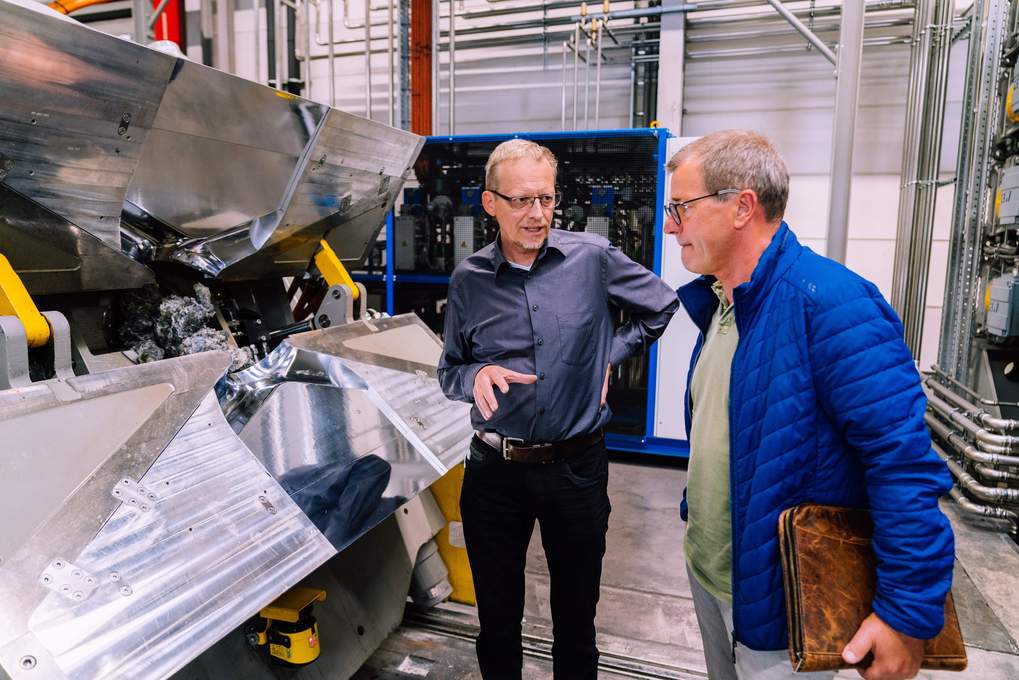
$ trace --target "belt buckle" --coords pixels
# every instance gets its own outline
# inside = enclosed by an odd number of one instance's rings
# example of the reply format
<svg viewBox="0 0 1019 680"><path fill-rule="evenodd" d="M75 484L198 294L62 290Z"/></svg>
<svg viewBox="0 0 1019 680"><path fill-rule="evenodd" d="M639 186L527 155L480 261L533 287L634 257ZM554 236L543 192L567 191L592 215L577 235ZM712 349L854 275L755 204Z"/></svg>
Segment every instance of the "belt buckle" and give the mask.
<svg viewBox="0 0 1019 680"><path fill-rule="evenodd" d="M508 461L511 459L508 456L508 445L513 442L516 442L522 445L525 441L521 438L503 437L501 445L501 452L504 459Z"/></svg>

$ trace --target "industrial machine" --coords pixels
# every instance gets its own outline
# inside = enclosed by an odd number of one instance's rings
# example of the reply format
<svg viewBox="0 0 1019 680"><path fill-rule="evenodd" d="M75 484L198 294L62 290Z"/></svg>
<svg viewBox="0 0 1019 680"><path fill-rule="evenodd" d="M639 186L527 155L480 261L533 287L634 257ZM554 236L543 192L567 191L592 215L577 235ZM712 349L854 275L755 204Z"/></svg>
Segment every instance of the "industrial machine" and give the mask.
<svg viewBox="0 0 1019 680"><path fill-rule="evenodd" d="M259 677L239 629L256 613L299 582L330 591L315 616L348 618L348 642L335 666L350 673L399 619L415 567L428 564L427 595L442 592L429 543L444 521L426 488L461 460L471 433L465 405L446 401L433 372L441 346L435 334L413 314L389 317L369 310L362 288L343 281L344 264L362 260L389 213L424 141L416 136L89 29L30 2L0 0L0 285L0 507L8 519L0 533L0 669L13 679L168 677L189 663L188 677L213 676L226 663L243 677Z"/></svg>
<svg viewBox="0 0 1019 680"><path fill-rule="evenodd" d="M665 187L664 167L671 136L665 129L503 134L427 138L396 212L389 221L385 240L375 245L375 254L354 277L365 283L376 304L393 314L414 312L436 333L442 333L449 274L464 258L496 239L498 224L481 207L485 161L498 143L514 137L530 139L548 147L558 158L557 189L564 197L554 213L553 227L573 231L584 231L605 237L634 261L661 275L673 286L684 280L678 254L666 259L662 228ZM686 319L678 320L677 328L645 354L614 367L607 401L615 413L608 432L608 445L614 449L674 456L688 455L682 405L685 363L678 374L670 370L667 381L659 378L664 355L688 357L697 331Z"/></svg>
<svg viewBox="0 0 1019 680"><path fill-rule="evenodd" d="M1019 21L1015 3L998 0L977 0L964 25L953 27L953 2L927 0L917 6L914 81L909 111L919 118L906 147L907 167L904 176L896 270L897 289L893 299L905 323L907 341L917 353L925 302L934 194L940 184L955 184L947 281L938 361L924 381L929 402L926 418L938 451L956 479L951 495L965 516L1016 535L1019 506L1019 373L1019 167L1019 110L1015 93L1019 69ZM963 108L963 115L955 177L942 181L938 169L949 48L952 42L969 38Z"/></svg>

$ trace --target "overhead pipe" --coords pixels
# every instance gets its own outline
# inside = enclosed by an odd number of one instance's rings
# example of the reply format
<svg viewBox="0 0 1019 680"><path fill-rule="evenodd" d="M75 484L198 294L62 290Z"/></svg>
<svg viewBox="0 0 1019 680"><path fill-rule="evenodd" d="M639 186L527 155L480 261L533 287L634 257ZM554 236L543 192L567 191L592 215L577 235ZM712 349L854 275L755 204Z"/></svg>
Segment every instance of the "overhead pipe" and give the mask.
<svg viewBox="0 0 1019 680"><path fill-rule="evenodd" d="M828 45L822 41L804 24L778 0L768 0L769 4L798 32L826 58L833 65L837 65L837 59L834 53Z"/></svg>
<svg viewBox="0 0 1019 680"><path fill-rule="evenodd" d="M686 53L688 59L706 59L740 57L777 54L784 53L802 53L803 47L798 45L791 45L787 46L773 46L708 50L692 50ZM893 37L880 37L863 39L863 47L879 47L903 44L908 44L910 40L909 36L897 36Z"/></svg>
<svg viewBox="0 0 1019 680"><path fill-rule="evenodd" d="M687 43L697 43L720 42L730 40L754 40L762 38L783 37L791 33L789 25L784 22L779 25L719 33L701 32L692 33L687 39ZM893 19L881 19L865 23L865 30L873 30L906 26L912 27L913 21L908 17ZM830 24L819 25L815 24L813 29L814 33L833 32L840 28L837 20Z"/></svg>
<svg viewBox="0 0 1019 680"><path fill-rule="evenodd" d="M692 17L688 19L688 29L692 31L706 30L707 28L737 25L742 24L761 24L768 25L781 23L787 25L787 21L781 17L776 17L770 12L735 14L698 18L697 15L704 11L704 3L698 3L698 10L691 10ZM797 17L804 16L815 20L841 16L841 8L837 6L797 9L789 10ZM892 7L883 6L883 3L870 0L864 4L868 15L881 14L896 14L913 8L915 3L911 2ZM760 5L768 4L767 0L763 0Z"/></svg>

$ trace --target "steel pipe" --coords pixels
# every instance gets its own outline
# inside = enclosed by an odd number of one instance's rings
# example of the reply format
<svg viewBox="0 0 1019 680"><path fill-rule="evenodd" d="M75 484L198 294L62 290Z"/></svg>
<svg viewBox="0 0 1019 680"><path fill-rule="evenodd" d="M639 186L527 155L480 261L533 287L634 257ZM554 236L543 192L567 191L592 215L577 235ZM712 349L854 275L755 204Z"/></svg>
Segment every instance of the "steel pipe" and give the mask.
<svg viewBox="0 0 1019 680"><path fill-rule="evenodd" d="M706 59L768 55L768 56L785 53L802 53L803 47L795 44L786 46L769 46L712 50L692 50L687 52L687 58L694 59ZM878 37L865 39L862 44L866 47L881 47L902 44L908 44L911 39L907 36L900 36L896 37Z"/></svg>
<svg viewBox="0 0 1019 680"><path fill-rule="evenodd" d="M984 486L967 472L950 456L945 453L938 445L934 443L933 448L936 454L945 462L953 476L965 490L980 500L995 503L1014 503L1019 502L1019 489L991 487Z"/></svg>
<svg viewBox="0 0 1019 680"><path fill-rule="evenodd" d="M1016 527L1019 516L1016 512L1002 508L977 504L967 498L957 486L953 486L949 493L950 497L955 501L959 509L966 514L993 521L998 521L1007 523L1009 533L1016 533Z"/></svg>
<svg viewBox="0 0 1019 680"><path fill-rule="evenodd" d="M562 112L561 119L559 123L559 129L564 130L567 128L567 44L565 40L562 44L562 64L561 68L562 82Z"/></svg>
<svg viewBox="0 0 1019 680"><path fill-rule="evenodd" d="M334 20L334 4L335 0L328 0L328 22L329 20L328 34L329 40L328 51L329 65L328 63L329 81L329 96L330 106L335 107L336 103L335 86L336 82L335 69L335 61Z"/></svg>
<svg viewBox="0 0 1019 680"><path fill-rule="evenodd" d="M595 129L598 129L600 125L600 103L601 81L602 51L602 42L603 28L601 23L596 23L595 38L597 43L596 62L596 76L595 99Z"/></svg>
<svg viewBox="0 0 1019 680"><path fill-rule="evenodd" d="M1010 432L1019 429L1019 420L999 418L995 417L963 397L957 394L947 387L935 381L931 376L923 381L925 385L958 407L967 411L974 422L982 427L1003 432Z"/></svg>
<svg viewBox="0 0 1019 680"><path fill-rule="evenodd" d="M930 430L946 441L951 446L962 455L975 463L980 463L992 465L1019 466L1019 456L1012 456L985 452L970 444L958 433L954 431L944 423L940 421L931 413L926 413L925 421Z"/></svg>
<svg viewBox="0 0 1019 680"><path fill-rule="evenodd" d="M848 237L848 219L856 120L860 78L860 66L862 58L864 14L863 5L857 2L847 2L842 5L843 9L840 28L839 53L836 69L836 90L834 114L826 255L841 263L845 262Z"/></svg>
<svg viewBox="0 0 1019 680"><path fill-rule="evenodd" d="M365 66L365 102L366 118L372 119L371 82L371 56L370 15L370 0L365 0L364 5L365 10L364 33L364 40L365 46L364 50ZM347 14L345 11L345 24Z"/></svg>
<svg viewBox="0 0 1019 680"><path fill-rule="evenodd" d="M826 58L831 64L836 65L837 60L834 52L791 12L778 0L768 0L768 3L798 32ZM840 38L840 45L846 45L844 38ZM861 25L860 32L862 36L862 8L860 12L861 18ZM848 4L853 3L845 3L843 9ZM851 12L849 16L855 16Z"/></svg>
<svg viewBox="0 0 1019 680"><path fill-rule="evenodd" d="M387 5L387 13L389 22L388 39L389 58L388 61L388 74L389 78L388 87L389 112L388 123L391 127L394 125L395 117L395 76L394 21L393 0L388 0Z"/></svg>
<svg viewBox="0 0 1019 680"><path fill-rule="evenodd" d="M999 470L980 463L975 463L973 467L980 477L999 482L1019 482L1019 473L1013 472L1006 470Z"/></svg>
<svg viewBox="0 0 1019 680"><path fill-rule="evenodd" d="M449 75L448 79L449 93L449 135L455 134L455 17L456 13L455 8L455 0L450 0L448 40Z"/></svg>
<svg viewBox="0 0 1019 680"><path fill-rule="evenodd" d="M928 392L928 403L936 409L939 413L950 421L960 426L987 449L996 452L1012 452L1019 448L1019 437L1014 437L1009 435L995 434L979 426L958 408Z"/></svg>

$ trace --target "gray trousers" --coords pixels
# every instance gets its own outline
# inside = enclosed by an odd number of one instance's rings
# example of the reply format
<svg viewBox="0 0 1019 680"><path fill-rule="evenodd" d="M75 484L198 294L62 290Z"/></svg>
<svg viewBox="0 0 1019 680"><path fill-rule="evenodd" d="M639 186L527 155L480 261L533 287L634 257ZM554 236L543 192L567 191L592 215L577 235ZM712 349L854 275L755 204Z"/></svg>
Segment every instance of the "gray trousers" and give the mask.
<svg viewBox="0 0 1019 680"><path fill-rule="evenodd" d="M835 672L795 673L786 650L768 651L757 651L740 644L736 644L734 661L732 637L733 626L732 607L716 598L702 587L688 568L687 572L691 587L697 619L701 634L707 668L710 680L832 680Z"/></svg>

